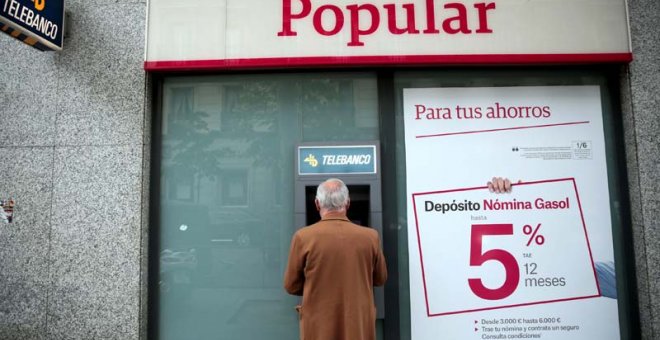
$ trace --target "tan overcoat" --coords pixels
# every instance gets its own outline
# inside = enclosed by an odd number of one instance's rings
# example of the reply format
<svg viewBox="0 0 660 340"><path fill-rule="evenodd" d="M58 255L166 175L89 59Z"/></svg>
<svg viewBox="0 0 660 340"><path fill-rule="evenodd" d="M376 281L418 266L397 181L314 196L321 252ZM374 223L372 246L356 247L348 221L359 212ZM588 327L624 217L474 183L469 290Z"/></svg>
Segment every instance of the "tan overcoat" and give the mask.
<svg viewBox="0 0 660 340"><path fill-rule="evenodd" d="M385 283L387 276L386 264L376 230L351 223L344 214L328 213L320 222L298 230L292 239L287 268L284 277L284 287L290 294L302 295L302 304L298 308L300 323L300 340L374 340L376 311L373 296L373 286L379 286Z"/></svg>

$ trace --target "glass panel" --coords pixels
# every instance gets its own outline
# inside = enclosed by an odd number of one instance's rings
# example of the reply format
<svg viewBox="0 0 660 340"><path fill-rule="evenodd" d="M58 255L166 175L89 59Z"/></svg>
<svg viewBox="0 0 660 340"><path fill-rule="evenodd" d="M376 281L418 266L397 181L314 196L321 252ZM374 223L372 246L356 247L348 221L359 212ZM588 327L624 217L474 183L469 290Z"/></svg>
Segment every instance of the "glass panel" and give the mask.
<svg viewBox="0 0 660 340"><path fill-rule="evenodd" d="M282 286L284 268L293 231L293 204L294 145L304 141L378 140L377 94L375 76L368 74L342 74L324 75L295 75L166 78L163 87L162 148L160 215L159 334L161 339L297 339L298 321L294 308L298 298L287 295Z"/></svg>
<svg viewBox="0 0 660 340"><path fill-rule="evenodd" d="M622 339L629 339L629 303L627 299L627 276L631 275L625 267L624 252L621 242L624 238L622 234L627 233L624 215L625 202L623 202L620 168L622 154L617 153L618 139L614 126L620 123L620 117L611 111L613 106L608 89L606 79L601 73L584 71L532 71L520 69L516 70L495 70L491 71L473 70L454 70L431 72L401 72L395 74L395 135L398 142L396 146L397 188L399 195L397 200L399 228L398 243L399 289L401 340L410 340L410 305L408 267L407 212L405 196L406 186L403 103L403 88L455 87L477 87L563 85L598 85L601 89L601 93L607 160L608 181L610 193L616 272L622 275L617 275L618 301ZM489 179L484 179L484 183Z"/></svg>

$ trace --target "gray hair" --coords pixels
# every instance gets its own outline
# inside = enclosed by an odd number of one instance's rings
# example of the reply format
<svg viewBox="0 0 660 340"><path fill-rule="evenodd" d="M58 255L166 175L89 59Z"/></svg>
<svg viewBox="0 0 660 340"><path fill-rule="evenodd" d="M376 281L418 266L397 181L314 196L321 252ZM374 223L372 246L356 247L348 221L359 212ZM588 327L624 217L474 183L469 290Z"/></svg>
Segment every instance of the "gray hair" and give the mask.
<svg viewBox="0 0 660 340"><path fill-rule="evenodd" d="M316 199L318 200L320 207L329 211L338 211L344 209L348 205L349 199L349 192L344 182L336 178L330 178L319 185L317 189Z"/></svg>

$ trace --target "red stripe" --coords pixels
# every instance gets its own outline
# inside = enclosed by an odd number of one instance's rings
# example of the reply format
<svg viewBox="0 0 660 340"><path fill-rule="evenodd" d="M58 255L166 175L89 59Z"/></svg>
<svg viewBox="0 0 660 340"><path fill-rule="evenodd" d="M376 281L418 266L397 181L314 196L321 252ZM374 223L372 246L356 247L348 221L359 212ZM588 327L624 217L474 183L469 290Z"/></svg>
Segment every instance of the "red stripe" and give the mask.
<svg viewBox="0 0 660 340"><path fill-rule="evenodd" d="M541 128L550 127L571 125L584 124L588 124L590 121L582 121L578 122L573 122L550 124L514 127L494 129L480 130L447 133L427 135L419 135L415 138L420 138L437 137L455 135L470 134L481 133L502 131L509 130L515 130L537 128Z"/></svg>
<svg viewBox="0 0 660 340"><path fill-rule="evenodd" d="M580 212L581 220L582 222L588 249L593 271L594 277L598 291L598 296L602 295L599 282L598 283L597 271L596 271L592 253L586 225L582 208L580 198L575 179L573 178L572 180L576 195L578 206Z"/></svg>
<svg viewBox="0 0 660 340"><path fill-rule="evenodd" d="M552 300L524 303L508 305L489 307L474 309L450 312L429 314L428 317L433 317L451 315L469 313L481 311L486 311L500 309L516 307L529 306L541 304L555 303L594 298L600 297L602 295L597 295L584 296L569 298Z"/></svg>
<svg viewBox="0 0 660 340"><path fill-rule="evenodd" d="M502 54L474 55L412 55L390 56L361 56L327 57L322 56L306 57L251 58L241 59L191 60L144 61L144 69L148 71L189 71L193 70L202 71L248 69L312 67L339 67L352 66L356 67L373 66L417 66L495 64L501 65L532 64L574 64L597 63L627 63L632 61L632 53L592 53L590 54Z"/></svg>
<svg viewBox="0 0 660 340"><path fill-rule="evenodd" d="M413 196L419 196L423 195L436 194L458 192L476 190L483 189L487 189L489 186L481 186L477 187L469 187L456 189L442 190L437 191L423 192L413 193ZM512 183L512 186L523 185L528 185L548 183L566 181L571 181L575 178L570 177L568 178L564 178L545 180L530 181L524 182L520 181L516 183Z"/></svg>
<svg viewBox="0 0 660 340"><path fill-rule="evenodd" d="M427 313L428 316L431 316L430 308L428 300L428 293L425 274L424 263L422 251L421 239L419 229L419 223L417 213L416 203L415 198L415 194L413 194L412 197L413 208L415 220L416 229L417 233L418 247L420 258L420 263L421 267L422 277L424 292L425 301Z"/></svg>

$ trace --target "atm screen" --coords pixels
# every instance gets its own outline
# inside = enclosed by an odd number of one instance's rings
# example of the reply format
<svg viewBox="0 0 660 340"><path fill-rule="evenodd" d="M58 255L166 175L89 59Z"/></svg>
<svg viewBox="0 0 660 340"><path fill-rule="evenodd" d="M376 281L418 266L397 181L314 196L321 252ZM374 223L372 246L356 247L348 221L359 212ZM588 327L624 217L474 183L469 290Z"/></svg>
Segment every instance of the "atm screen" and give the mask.
<svg viewBox="0 0 660 340"><path fill-rule="evenodd" d="M370 214L370 185L347 185L349 190L349 194L351 201L347 216L353 223L367 227L371 227L369 218ZM314 202L317 188L316 186L305 186L306 218L306 225L310 225L319 221L320 217Z"/></svg>

